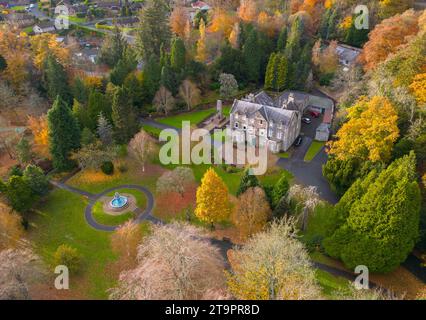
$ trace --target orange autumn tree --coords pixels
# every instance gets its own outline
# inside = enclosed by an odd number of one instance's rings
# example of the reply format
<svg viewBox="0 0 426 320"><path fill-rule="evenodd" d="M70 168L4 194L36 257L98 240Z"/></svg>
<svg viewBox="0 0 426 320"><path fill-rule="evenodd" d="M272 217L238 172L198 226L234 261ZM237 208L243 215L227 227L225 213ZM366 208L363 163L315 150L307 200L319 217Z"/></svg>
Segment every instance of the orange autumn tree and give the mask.
<svg viewBox="0 0 426 320"><path fill-rule="evenodd" d="M411 85L410 84L410 88L416 98L417 102L421 105L425 105L426 103L426 73L422 73L415 76Z"/></svg>
<svg viewBox="0 0 426 320"><path fill-rule="evenodd" d="M213 228L215 222L223 221L229 217L231 210L229 199L228 189L223 181L211 167L204 175L201 181L201 184L198 188L196 194L196 207L195 214L200 220L211 224Z"/></svg>
<svg viewBox="0 0 426 320"><path fill-rule="evenodd" d="M390 158L393 146L399 135L399 130L397 124L398 118L396 110L387 98L376 96L370 99L366 97L361 97L356 104L348 109L348 120L340 129L336 135L337 139L329 143L330 149L329 153L335 156L340 160L346 160L352 158L356 158L362 160L369 160L375 162L381 161L386 163Z"/></svg>
<svg viewBox="0 0 426 320"><path fill-rule="evenodd" d="M238 17L245 22L253 22L257 20L258 14L258 10L256 2L253 0L241 0L240 5L238 9Z"/></svg>
<svg viewBox="0 0 426 320"><path fill-rule="evenodd" d="M49 53L52 53L58 60L62 65L67 65L70 58L70 54L69 49L65 47L62 43L56 40L57 36L54 34L44 33L39 35L33 36L30 41L33 54L34 65L39 69L41 69L44 62Z"/></svg>
<svg viewBox="0 0 426 320"><path fill-rule="evenodd" d="M34 151L43 157L50 158L49 147L48 123L46 114L38 118L29 116L28 121L28 126L32 132L34 139Z"/></svg>
<svg viewBox="0 0 426 320"><path fill-rule="evenodd" d="M185 36L185 30L187 27L187 23L189 20L186 12L184 8L180 6L176 6L173 11L170 17L170 26L172 31L177 35L182 38L186 37Z"/></svg>
<svg viewBox="0 0 426 320"><path fill-rule="evenodd" d="M361 59L364 65L364 69L367 71L374 69L379 63L385 60L390 54L395 53L400 45L407 43L409 36L415 35L419 31L418 20L418 14L413 10L408 10L402 14L394 16L388 19L384 20L376 26L369 36L369 41L365 44Z"/></svg>
<svg viewBox="0 0 426 320"><path fill-rule="evenodd" d="M229 36L232 31L233 27L237 21L238 20L236 16L232 12L226 11L222 9L215 9L213 13L212 20L210 25L208 29L208 32L221 34L224 38L229 38Z"/></svg>

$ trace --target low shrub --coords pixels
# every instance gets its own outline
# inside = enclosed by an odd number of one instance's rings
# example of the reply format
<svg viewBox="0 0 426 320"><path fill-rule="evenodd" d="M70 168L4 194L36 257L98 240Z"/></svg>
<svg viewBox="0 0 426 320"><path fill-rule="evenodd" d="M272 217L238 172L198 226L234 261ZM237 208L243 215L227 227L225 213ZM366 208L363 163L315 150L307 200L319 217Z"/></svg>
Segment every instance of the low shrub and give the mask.
<svg viewBox="0 0 426 320"><path fill-rule="evenodd" d="M112 175L114 172L114 166L112 162L110 161L106 161L101 165L101 169L104 174L108 175Z"/></svg>
<svg viewBox="0 0 426 320"><path fill-rule="evenodd" d="M58 247L54 255L54 261L56 266L61 265L68 267L69 271L72 273L77 273L80 269L81 262L81 258L77 250L77 249L71 247L67 245L63 244Z"/></svg>

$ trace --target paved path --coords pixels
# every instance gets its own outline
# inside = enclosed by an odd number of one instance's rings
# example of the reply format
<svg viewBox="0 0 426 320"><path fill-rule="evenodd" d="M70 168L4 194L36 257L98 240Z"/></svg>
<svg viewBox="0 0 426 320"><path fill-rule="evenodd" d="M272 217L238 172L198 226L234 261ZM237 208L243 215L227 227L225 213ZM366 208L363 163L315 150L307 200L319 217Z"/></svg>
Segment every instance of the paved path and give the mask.
<svg viewBox="0 0 426 320"><path fill-rule="evenodd" d="M178 133L181 132L181 129L176 127L158 122L152 119L142 118L141 117L140 122L142 125L146 125L159 129L163 130L168 129L176 130Z"/></svg>
<svg viewBox="0 0 426 320"><path fill-rule="evenodd" d="M277 161L277 165L293 174L297 182L305 185L316 186L321 197L332 204L336 204L338 202L338 198L331 189L327 180L323 177L322 170L322 165L326 163L327 159L327 155L325 152L324 148L319 152L311 162L304 162L304 155L307 151L305 141L298 151L290 159L281 158Z"/></svg>

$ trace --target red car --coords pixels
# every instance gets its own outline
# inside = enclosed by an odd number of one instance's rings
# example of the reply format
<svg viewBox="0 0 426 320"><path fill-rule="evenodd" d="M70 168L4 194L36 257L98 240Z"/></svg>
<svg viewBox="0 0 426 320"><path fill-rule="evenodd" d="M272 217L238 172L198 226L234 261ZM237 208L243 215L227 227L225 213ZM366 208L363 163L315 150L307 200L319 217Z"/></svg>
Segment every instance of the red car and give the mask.
<svg viewBox="0 0 426 320"><path fill-rule="evenodd" d="M320 116L320 112L312 110L310 110L309 113L312 117L317 118L321 117Z"/></svg>

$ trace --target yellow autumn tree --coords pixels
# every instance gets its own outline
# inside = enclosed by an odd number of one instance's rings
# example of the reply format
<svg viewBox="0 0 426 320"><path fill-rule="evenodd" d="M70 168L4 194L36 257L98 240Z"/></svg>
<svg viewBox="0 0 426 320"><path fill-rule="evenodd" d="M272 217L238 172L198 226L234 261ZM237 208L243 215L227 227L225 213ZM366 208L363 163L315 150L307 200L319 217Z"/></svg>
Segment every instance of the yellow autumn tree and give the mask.
<svg viewBox="0 0 426 320"><path fill-rule="evenodd" d="M48 121L46 115L45 115L38 118L29 116L28 121L28 126L32 132L34 139L34 151L43 157L50 158L49 147Z"/></svg>
<svg viewBox="0 0 426 320"><path fill-rule="evenodd" d="M233 48L238 49L239 47L240 28L240 27L239 23L235 23L235 24L230 34L229 38L229 42Z"/></svg>
<svg viewBox="0 0 426 320"><path fill-rule="evenodd" d="M64 46L63 43L57 41L55 34L45 33L39 35L33 36L30 41L33 54L34 65L39 69L41 69L44 62L49 53L53 54L58 60L62 65L67 65L70 58L70 54L69 49Z"/></svg>
<svg viewBox="0 0 426 320"><path fill-rule="evenodd" d="M238 20L235 14L232 13L232 12L221 9L215 9L212 16L212 20L208 30L211 33L216 33L226 38L229 38L229 36L232 31L233 27L237 21Z"/></svg>
<svg viewBox="0 0 426 320"><path fill-rule="evenodd" d="M209 168L202 178L201 184L198 188L196 194L196 206L195 215L201 220L214 225L215 222L223 221L229 217L231 209L229 199L228 188L222 180L212 168Z"/></svg>
<svg viewBox="0 0 426 320"><path fill-rule="evenodd" d="M421 105L426 104L426 73L422 73L415 76L411 85L410 84L410 88L416 98L417 102Z"/></svg>
<svg viewBox="0 0 426 320"><path fill-rule="evenodd" d="M21 216L15 213L7 206L1 203L0 204L0 250L8 249L9 248L13 248L16 246L23 235L22 220Z"/></svg>
<svg viewBox="0 0 426 320"><path fill-rule="evenodd" d="M206 38L206 28L205 24L204 19L200 20L199 30L200 36L198 42L197 40L197 45L196 60L200 62L205 62L207 58Z"/></svg>
<svg viewBox="0 0 426 320"><path fill-rule="evenodd" d="M396 110L387 98L376 96L370 99L366 97L361 97L356 104L348 109L348 120L336 134L337 140L330 142L330 154L334 155L341 160L346 160L350 158L357 158L363 160L370 160L374 162L381 161L385 162L389 160L393 146L399 135L399 130L397 124L398 118Z"/></svg>

